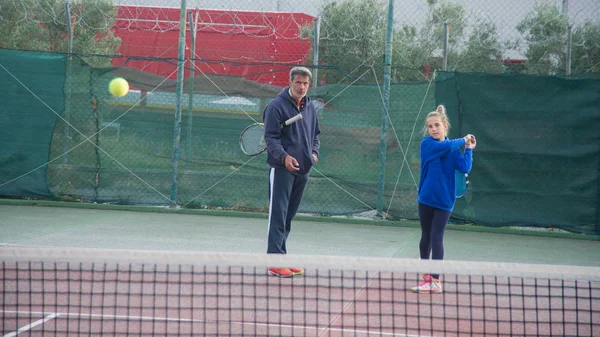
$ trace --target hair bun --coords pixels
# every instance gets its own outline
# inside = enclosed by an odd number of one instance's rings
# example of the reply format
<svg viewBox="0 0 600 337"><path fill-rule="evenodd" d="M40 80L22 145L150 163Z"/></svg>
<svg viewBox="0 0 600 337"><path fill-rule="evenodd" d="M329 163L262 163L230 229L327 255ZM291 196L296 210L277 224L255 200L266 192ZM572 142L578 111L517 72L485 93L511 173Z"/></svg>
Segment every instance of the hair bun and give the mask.
<svg viewBox="0 0 600 337"><path fill-rule="evenodd" d="M436 110L438 112L444 114L446 114L446 111L443 105L439 105Z"/></svg>

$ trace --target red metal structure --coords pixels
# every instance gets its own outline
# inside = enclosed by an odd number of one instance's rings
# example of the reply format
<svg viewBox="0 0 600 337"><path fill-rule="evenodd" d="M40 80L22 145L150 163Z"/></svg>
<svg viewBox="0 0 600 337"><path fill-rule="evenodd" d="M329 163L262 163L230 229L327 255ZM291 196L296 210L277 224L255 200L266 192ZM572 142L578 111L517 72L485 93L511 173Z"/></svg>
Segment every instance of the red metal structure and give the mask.
<svg viewBox="0 0 600 337"><path fill-rule="evenodd" d="M252 81L280 86L284 86L289 82L288 75L290 66L305 63L311 47L311 41L301 36L301 27L312 27L314 17L301 13L234 11L199 9L191 9L196 27L196 37L195 66L197 77L203 73L220 75L239 76ZM123 65L140 69L144 71L175 79L177 66L180 12L179 8L146 7L142 6L120 6L113 33L122 39L119 54L128 58L114 60L113 65ZM186 26L186 59L191 57L190 22ZM191 63L186 62L186 68L191 67ZM189 76L189 69L184 73Z"/></svg>

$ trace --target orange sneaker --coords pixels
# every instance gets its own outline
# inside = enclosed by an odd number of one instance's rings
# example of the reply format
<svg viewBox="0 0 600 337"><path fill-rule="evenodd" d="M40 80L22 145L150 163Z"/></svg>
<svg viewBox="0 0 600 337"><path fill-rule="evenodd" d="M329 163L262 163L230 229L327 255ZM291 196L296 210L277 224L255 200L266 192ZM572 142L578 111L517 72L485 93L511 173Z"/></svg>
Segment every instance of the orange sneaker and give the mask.
<svg viewBox="0 0 600 337"><path fill-rule="evenodd" d="M268 270L268 274L274 276L285 278L291 277L295 274L288 268L269 268Z"/></svg>
<svg viewBox="0 0 600 337"><path fill-rule="evenodd" d="M289 269L292 273L294 276L299 275L303 275L304 273L304 269L302 268L289 268Z"/></svg>

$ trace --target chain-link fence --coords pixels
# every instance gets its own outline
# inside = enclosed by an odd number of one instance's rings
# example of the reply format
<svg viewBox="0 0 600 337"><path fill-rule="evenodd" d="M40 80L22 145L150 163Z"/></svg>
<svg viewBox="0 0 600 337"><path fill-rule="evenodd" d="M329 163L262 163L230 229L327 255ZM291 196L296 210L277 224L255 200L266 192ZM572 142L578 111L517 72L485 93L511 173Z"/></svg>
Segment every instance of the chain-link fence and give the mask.
<svg viewBox="0 0 600 337"><path fill-rule="evenodd" d="M379 0L347 0L343 1L309 0L301 3L285 0L234 1L194 0L6 0L1 3L0 30L5 38L0 44L3 48L76 53L82 55L109 55L136 56L142 59L114 59L112 65L125 65L163 76L172 75L168 66L148 58L178 59L181 20L186 30L185 59L197 59L193 68L190 60L185 66L200 72L242 76L263 84L286 85L285 65L301 63L329 66L318 74L316 84L359 79L363 82L374 82L373 74L360 72L375 65L375 71L381 73L389 19L393 19L393 53L391 59L393 79L399 81L413 80L422 81L437 68L451 71L479 71L499 73L527 73L552 74L598 72L598 25L600 21L600 4L594 0L527 0L523 1L461 0L397 0L391 3ZM254 74L245 69L246 64L261 64ZM180 12L181 7L187 8L183 19Z"/></svg>
<svg viewBox="0 0 600 337"><path fill-rule="evenodd" d="M293 2L288 0L248 1L161 0L149 1L71 0L5 0L0 5L0 48L16 50L46 51L65 54L62 84L57 76L50 84L63 87L64 106L55 108L56 126L48 143L51 154L36 165L47 172L48 191L4 191L3 195L128 204L152 204L265 211L267 194L265 157L248 158L240 152L237 140L243 127L261 119L264 106L287 84L290 67L301 64L312 68L314 75L310 96L317 102L322 131L321 159L312 174L300 212L324 214L353 214L366 212L390 218L416 219L416 194L419 171L419 144L425 115L441 102L436 90L436 72L480 72L501 75L595 75L600 69L600 3L594 0L572 1L388 1L370 0ZM31 53L5 54L2 71L14 90L25 93L4 111L13 111L36 93L32 88L45 89L34 80L37 73L14 69L13 58L40 58ZM465 212L467 220L494 225L518 223L561 227L579 225L580 221L533 221L531 215L487 222L484 215ZM132 90L123 98L110 97L105 87L116 76L128 79ZM14 169L5 165L0 190L16 183L36 167ZM457 122L452 130L477 134L486 130L462 130ZM13 119L6 117L4 122L14 126ZM16 155L7 150L3 159ZM46 66L57 67L55 58Z"/></svg>

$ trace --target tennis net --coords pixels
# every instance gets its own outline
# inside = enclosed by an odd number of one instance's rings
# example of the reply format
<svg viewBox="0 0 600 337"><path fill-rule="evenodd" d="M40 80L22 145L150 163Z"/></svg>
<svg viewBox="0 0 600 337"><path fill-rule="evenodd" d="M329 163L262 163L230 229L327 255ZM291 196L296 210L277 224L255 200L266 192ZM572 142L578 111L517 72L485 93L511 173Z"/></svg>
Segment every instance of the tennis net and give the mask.
<svg viewBox="0 0 600 337"><path fill-rule="evenodd" d="M0 305L2 325L1 337L19 336L600 336L600 268L588 267L400 259L250 254L46 248L0 246ZM439 294L415 294L410 289L422 281L423 274L432 271L441 274L443 292ZM266 275L268 266L301 266L306 268L305 275L283 278Z"/></svg>

